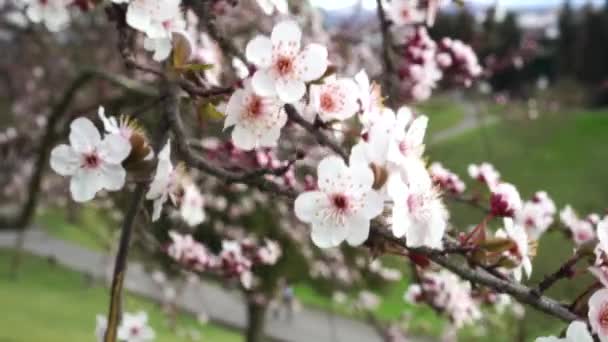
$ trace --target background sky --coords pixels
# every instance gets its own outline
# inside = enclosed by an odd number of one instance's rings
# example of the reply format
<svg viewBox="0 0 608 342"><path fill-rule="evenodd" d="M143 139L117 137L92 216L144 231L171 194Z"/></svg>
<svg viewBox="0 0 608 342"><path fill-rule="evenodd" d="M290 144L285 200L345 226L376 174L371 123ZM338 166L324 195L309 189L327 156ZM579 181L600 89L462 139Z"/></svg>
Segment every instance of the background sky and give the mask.
<svg viewBox="0 0 608 342"><path fill-rule="evenodd" d="M549 7L555 7L563 5L564 0L500 0L500 5L509 8ZM357 4L359 0L310 0L313 5L330 10L343 8L353 6ZM480 5L492 5L496 0L465 0L465 3ZM602 4L604 0L571 0L571 3L575 5L582 5L591 2L597 4ZM366 8L371 9L375 8L376 0L362 0L363 6Z"/></svg>

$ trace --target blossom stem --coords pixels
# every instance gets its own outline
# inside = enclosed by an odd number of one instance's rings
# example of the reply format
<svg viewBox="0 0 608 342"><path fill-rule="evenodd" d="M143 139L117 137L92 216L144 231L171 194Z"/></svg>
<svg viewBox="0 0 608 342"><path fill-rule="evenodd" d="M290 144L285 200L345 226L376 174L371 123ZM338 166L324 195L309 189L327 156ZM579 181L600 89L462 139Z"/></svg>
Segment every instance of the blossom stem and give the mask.
<svg viewBox="0 0 608 342"><path fill-rule="evenodd" d="M120 321L123 283L126 275L127 258L134 224L145 194L146 187L146 183L139 183L136 187L133 193L132 200L122 225L118 251L116 256L111 289L110 303L110 307L108 315L108 324L104 341L107 342L116 342L117 334L117 329Z"/></svg>
<svg viewBox="0 0 608 342"><path fill-rule="evenodd" d="M569 277L572 273L573 268L583 256L580 252L577 252L565 262L554 272L544 277L544 278L538 285L535 291L538 294L542 294L550 288L556 283L560 280L564 278Z"/></svg>
<svg viewBox="0 0 608 342"><path fill-rule="evenodd" d="M395 70L391 57L392 37L390 31L390 23L387 19L383 6L382 0L376 0L377 6L377 14L380 26L382 37L382 53L384 66L383 85L389 95L387 101L390 106L394 106L396 99L395 89L393 81Z"/></svg>

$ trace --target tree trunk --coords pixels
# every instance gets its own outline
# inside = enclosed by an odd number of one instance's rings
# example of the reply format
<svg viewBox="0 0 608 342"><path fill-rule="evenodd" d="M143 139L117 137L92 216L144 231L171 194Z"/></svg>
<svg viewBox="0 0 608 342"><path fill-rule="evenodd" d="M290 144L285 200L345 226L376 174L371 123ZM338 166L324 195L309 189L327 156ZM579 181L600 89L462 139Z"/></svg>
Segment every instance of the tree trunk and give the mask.
<svg viewBox="0 0 608 342"><path fill-rule="evenodd" d="M264 333L265 329L265 319L267 308L267 303L259 303L252 299L249 299L247 303L247 318L248 320L247 325L246 338L246 342L263 342L267 340Z"/></svg>

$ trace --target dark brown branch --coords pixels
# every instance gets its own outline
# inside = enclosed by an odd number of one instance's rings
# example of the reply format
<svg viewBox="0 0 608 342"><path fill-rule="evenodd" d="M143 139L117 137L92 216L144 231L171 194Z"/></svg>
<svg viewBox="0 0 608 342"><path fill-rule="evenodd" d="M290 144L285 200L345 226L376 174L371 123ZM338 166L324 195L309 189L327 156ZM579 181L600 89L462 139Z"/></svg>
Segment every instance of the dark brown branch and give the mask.
<svg viewBox="0 0 608 342"><path fill-rule="evenodd" d="M394 84L395 70L391 56L392 36L390 30L390 23L387 19L383 6L382 0L376 0L377 6L377 14L380 26L382 37L382 54L384 67L383 80L383 86L388 96L387 103L388 101L389 106L394 107L396 100L396 88Z"/></svg>
<svg viewBox="0 0 608 342"><path fill-rule="evenodd" d="M116 342L117 334L117 330L121 317L121 312L122 292L124 280L126 274L127 258L133 230L133 226L144 197L146 188L146 183L141 183L136 186L133 194L130 206L125 216L121 230L121 235L118 250L115 261L111 291L110 302L110 307L108 315L108 324L104 341L107 342Z"/></svg>
<svg viewBox="0 0 608 342"><path fill-rule="evenodd" d="M500 293L507 293L518 301L529 305L543 312L568 322L575 320L580 319L577 315L553 299L545 296L538 296L535 291L521 284L509 281L496 276L484 269L479 267L474 268L470 267L464 262L460 261L452 256L446 255L441 251L425 248L407 248L404 240L396 238L381 228L375 227L371 234L376 238L384 239L393 243L404 249L409 250L427 257L432 261L458 275L462 278L481 285L486 286Z"/></svg>
<svg viewBox="0 0 608 342"><path fill-rule="evenodd" d="M304 119L291 104L286 104L284 107L288 117L290 120L303 128L307 131L313 136L314 136L318 143L329 148L338 155L343 158L344 161L348 162L348 156L344 150L334 141L322 132L318 127Z"/></svg>
<svg viewBox="0 0 608 342"><path fill-rule="evenodd" d="M537 294L541 294L550 288L561 279L569 277L573 272L574 267L583 256L580 252L576 253L565 262L554 272L550 274L545 276L541 282L538 285L536 289Z"/></svg>

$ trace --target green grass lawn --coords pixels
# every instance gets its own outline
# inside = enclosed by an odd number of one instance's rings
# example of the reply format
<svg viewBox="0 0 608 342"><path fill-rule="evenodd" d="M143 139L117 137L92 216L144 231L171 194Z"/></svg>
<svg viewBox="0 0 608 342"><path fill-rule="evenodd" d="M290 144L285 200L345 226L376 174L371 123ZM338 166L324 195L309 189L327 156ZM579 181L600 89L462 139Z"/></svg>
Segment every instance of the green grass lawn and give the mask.
<svg viewBox="0 0 608 342"><path fill-rule="evenodd" d="M444 95L437 96L430 100L414 106L416 111L426 115L429 117L429 122L427 134L431 136L435 133L457 125L464 119L466 109L462 104L458 103L452 98L450 94L442 94Z"/></svg>
<svg viewBox="0 0 608 342"><path fill-rule="evenodd" d="M0 302L6 313L0 320L0 342L75 342L94 341L95 315L106 312L108 303L108 289L95 285L89 286L82 275L51 263L47 260L25 254L18 280L14 280L7 277L10 254L5 250L0 250ZM192 339L178 336L170 330L158 305L133 296L125 296L125 311L144 310L148 312L150 323L157 335L157 342L186 342ZM202 341L234 342L243 340L238 333L211 324L201 325L192 317L186 314L178 316L177 329L187 330L194 329L199 332Z"/></svg>

